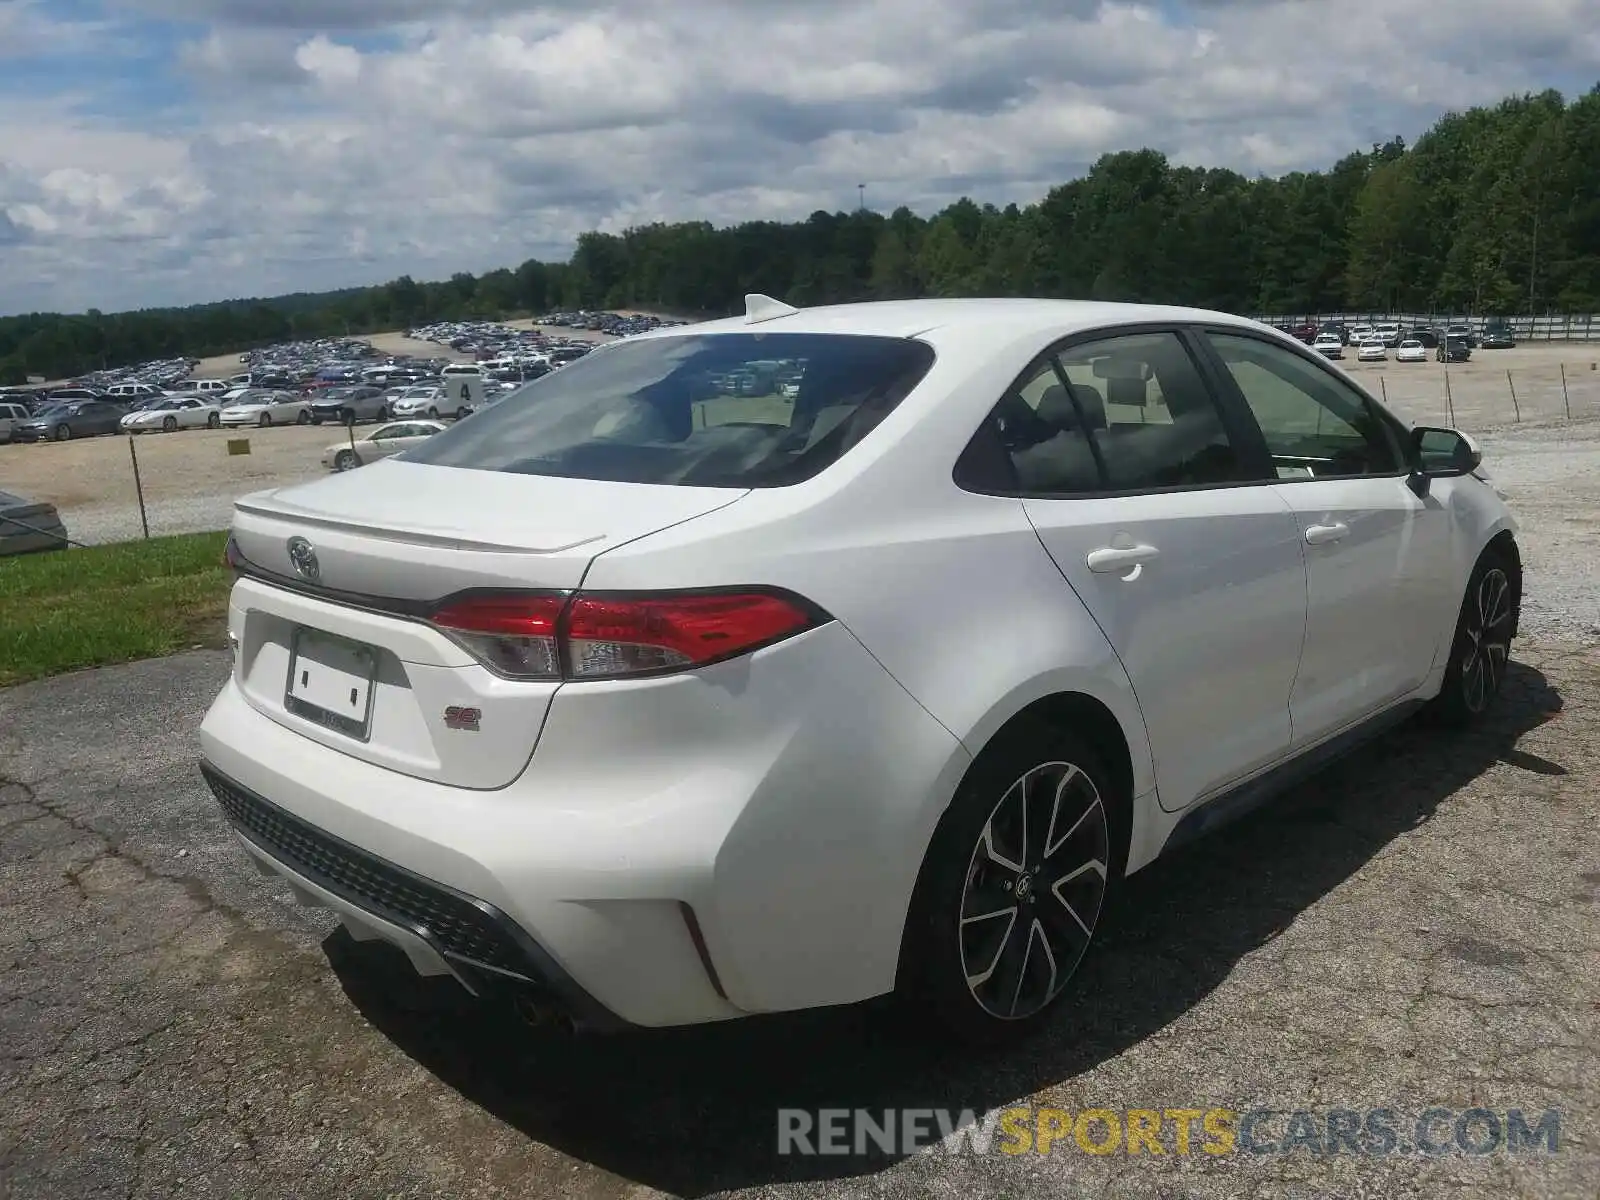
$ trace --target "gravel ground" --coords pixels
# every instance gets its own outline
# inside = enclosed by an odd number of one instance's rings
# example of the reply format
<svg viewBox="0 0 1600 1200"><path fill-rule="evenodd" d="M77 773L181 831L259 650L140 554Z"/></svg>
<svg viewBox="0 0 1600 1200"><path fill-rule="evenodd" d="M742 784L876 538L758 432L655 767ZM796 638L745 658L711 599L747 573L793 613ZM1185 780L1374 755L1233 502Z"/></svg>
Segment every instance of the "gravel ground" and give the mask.
<svg viewBox="0 0 1600 1200"><path fill-rule="evenodd" d="M914 1040L874 1006L696 1030L571 1040L469 1008L450 985L424 986L387 951L360 948L252 871L195 775L194 728L227 670L222 656L206 651L0 691L0 1194L11 1200L185 1197L618 1197L736 1195L782 1198L1371 1196L1593 1198L1600 1173L1600 790L1600 654L1564 642L1522 644L1503 702L1488 728L1464 736L1406 727L1233 829L1137 876L1058 1024L1011 1053L968 1054ZM777 1109L925 1107L986 1112L1022 1103L1066 1108L1395 1109L1405 1131L1426 1108L1559 1111L1558 1151L1463 1155L1176 1154L1092 1157L1066 1141L1049 1154L799 1157L776 1154Z"/></svg>

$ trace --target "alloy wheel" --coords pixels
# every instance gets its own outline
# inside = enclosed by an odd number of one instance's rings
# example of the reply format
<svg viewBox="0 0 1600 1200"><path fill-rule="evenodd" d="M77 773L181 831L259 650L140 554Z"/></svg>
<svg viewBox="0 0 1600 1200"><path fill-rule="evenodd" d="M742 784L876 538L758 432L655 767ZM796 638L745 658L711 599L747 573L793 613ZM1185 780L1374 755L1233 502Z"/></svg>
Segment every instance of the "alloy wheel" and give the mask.
<svg viewBox="0 0 1600 1200"><path fill-rule="evenodd" d="M959 941L962 967L970 995L988 1015L1003 1020L1023 1020L1045 1009L1067 985L1092 938L1105 896L1110 846L1106 809L1090 775L1071 763L1055 761L1037 765L1006 789L979 835L969 863L961 904Z"/></svg>
<svg viewBox="0 0 1600 1200"><path fill-rule="evenodd" d="M1509 653L1508 631L1512 613L1511 586L1506 573L1498 567L1492 567L1483 573L1468 605L1462 630L1465 641L1460 672L1463 704L1473 714L1484 712L1503 683Z"/></svg>

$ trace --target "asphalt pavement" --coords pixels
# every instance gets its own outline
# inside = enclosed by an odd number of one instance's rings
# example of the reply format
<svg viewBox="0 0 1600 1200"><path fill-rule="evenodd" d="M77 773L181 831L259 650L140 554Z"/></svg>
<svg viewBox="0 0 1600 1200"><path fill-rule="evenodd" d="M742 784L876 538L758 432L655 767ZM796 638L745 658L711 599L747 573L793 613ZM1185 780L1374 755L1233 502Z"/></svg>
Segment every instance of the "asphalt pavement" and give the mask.
<svg viewBox="0 0 1600 1200"><path fill-rule="evenodd" d="M0 691L0 1197L579 1197L738 1194L786 1197L1585 1197L1600 1193L1600 651L1551 641L1524 647L1492 725L1469 735L1406 726L1263 812L1136 877L1060 1019L1041 1036L1004 1053L962 1051L922 1038L885 1005L680 1031L575 1039L475 1007L447 983L423 984L389 951L357 945L250 867L195 772L196 727L227 668L211 651L90 672ZM1020 1111L985 1150L865 1145L842 1155L778 1154L779 1111ZM1355 1152L1331 1136L1331 1113L1389 1112L1399 1136ZM1133 1127L1132 1109L1165 1114L1162 1152L1106 1146L1107 1120ZM1178 1150L1171 1114L1224 1112L1230 1138ZM1513 1150L1489 1137L1515 1110L1542 1121L1545 1140ZM1410 1131L1435 1107L1437 1143L1422 1153ZM1064 1131L1044 1155L1031 1131Z"/></svg>

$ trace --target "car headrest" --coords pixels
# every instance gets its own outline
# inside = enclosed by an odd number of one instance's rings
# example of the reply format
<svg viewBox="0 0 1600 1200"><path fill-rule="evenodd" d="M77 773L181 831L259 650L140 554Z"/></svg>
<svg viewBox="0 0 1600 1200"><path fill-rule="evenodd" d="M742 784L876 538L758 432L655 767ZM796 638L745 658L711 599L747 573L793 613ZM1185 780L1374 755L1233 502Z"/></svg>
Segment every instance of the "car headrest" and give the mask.
<svg viewBox="0 0 1600 1200"><path fill-rule="evenodd" d="M1107 380L1109 402L1124 405L1133 405L1142 407L1146 404L1148 395L1146 381L1141 378L1132 378L1114 377Z"/></svg>
<svg viewBox="0 0 1600 1200"><path fill-rule="evenodd" d="M1106 428L1104 401L1095 387L1082 384L1061 385L1057 384L1046 389L1041 398L1038 410L1039 417L1059 430L1080 428L1079 409L1091 429Z"/></svg>

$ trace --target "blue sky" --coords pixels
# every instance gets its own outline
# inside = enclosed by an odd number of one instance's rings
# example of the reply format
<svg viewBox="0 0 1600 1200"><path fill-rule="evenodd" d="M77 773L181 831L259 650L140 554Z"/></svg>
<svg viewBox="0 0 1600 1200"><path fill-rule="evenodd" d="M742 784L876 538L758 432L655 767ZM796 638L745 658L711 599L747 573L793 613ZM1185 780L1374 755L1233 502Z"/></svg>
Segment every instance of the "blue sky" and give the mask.
<svg viewBox="0 0 1600 1200"><path fill-rule="evenodd" d="M579 231L663 220L799 219L818 207L853 207L863 179L872 205L933 211L963 192L998 203L1033 200L1110 150L1151 145L1180 161L1269 173L1326 166L1345 152L1399 134L1412 139L1445 111L1551 86L1572 94L1600 80L1600 1L1376 0L1156 0L1146 5L1075 0L742 0L550 0L0 0L0 311L123 309L484 270L534 257L565 257Z"/></svg>

